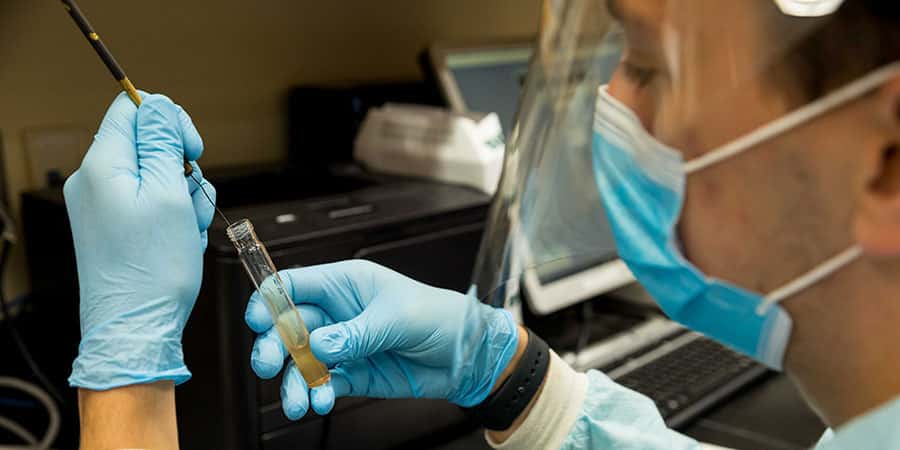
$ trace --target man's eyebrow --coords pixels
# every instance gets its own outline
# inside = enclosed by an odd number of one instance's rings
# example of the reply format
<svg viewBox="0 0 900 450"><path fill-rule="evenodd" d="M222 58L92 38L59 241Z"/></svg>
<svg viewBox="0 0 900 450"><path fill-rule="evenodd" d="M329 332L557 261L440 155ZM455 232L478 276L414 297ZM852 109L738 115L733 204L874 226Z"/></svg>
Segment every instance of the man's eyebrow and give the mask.
<svg viewBox="0 0 900 450"><path fill-rule="evenodd" d="M612 18L619 22L625 26L630 26L636 29L654 36L656 33L656 24L654 24L650 17L645 16L644 12L635 11L634 8L630 8L621 0L607 0L607 8Z"/></svg>
<svg viewBox="0 0 900 450"><path fill-rule="evenodd" d="M607 0L608 10L611 16L615 19L619 21L623 21L623 15L621 7L618 0Z"/></svg>

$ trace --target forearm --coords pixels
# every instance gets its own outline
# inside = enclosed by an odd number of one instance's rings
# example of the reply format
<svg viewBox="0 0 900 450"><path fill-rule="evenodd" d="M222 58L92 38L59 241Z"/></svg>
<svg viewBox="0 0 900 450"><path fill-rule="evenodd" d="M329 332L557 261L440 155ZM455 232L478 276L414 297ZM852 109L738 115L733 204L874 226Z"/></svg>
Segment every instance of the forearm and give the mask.
<svg viewBox="0 0 900 450"><path fill-rule="evenodd" d="M542 381L541 387L517 419L515 420L510 428L506 430L487 430L487 437L493 442L501 444L507 441L521 426L529 415L538 399L541 395L546 384L546 377L543 383Z"/></svg>
<svg viewBox="0 0 900 450"><path fill-rule="evenodd" d="M524 327L518 326L518 343L516 352L506 368L496 382L492 389L491 394L497 391L510 376L522 357L528 344L528 334ZM518 429L533 407L535 402L540 395L546 380L546 376L540 389L508 430L488 430L488 436L494 442L501 443L505 441Z"/></svg>
<svg viewBox="0 0 900 450"><path fill-rule="evenodd" d="M79 388L79 411L81 426L81 449L86 450L100 450L125 448L178 449L178 442L174 388L174 382L165 381L143 385L135 385L104 391L95 391Z"/></svg>
<svg viewBox="0 0 900 450"><path fill-rule="evenodd" d="M521 449L618 448L623 445L633 448L660 450L697 450L701 447L695 441L668 428L651 400L614 382L600 372L592 371L587 374L577 373L557 356L553 355L550 368L539 392L532 402L532 406L524 412L511 429L504 432L488 432L487 437L490 445L504 450Z"/></svg>
<svg viewBox="0 0 900 450"><path fill-rule="evenodd" d="M550 366L538 392L508 430L488 430L486 436L491 446L507 449L556 449L569 433L582 411L582 406L588 386L585 375L576 373L555 354L551 354Z"/></svg>

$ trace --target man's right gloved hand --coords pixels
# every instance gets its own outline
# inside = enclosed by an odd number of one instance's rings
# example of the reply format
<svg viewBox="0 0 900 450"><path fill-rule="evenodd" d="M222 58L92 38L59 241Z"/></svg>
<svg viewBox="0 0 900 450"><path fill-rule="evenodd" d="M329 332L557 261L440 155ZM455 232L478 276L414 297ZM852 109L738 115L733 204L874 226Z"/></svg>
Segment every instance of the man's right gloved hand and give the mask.
<svg viewBox="0 0 900 450"><path fill-rule="evenodd" d="M64 188L65 201L73 235L80 293L81 342L69 382L74 387L100 391L138 384L147 384L167 380L180 384L191 377L183 358L182 341L183 330L200 290L208 228L213 219L215 190L203 177L196 163L203 151L202 139L187 113L165 96L142 93L143 103L137 108L124 92L111 105L81 166L67 181ZM185 177L183 165L186 158L196 170L193 177Z"/></svg>
<svg viewBox="0 0 900 450"><path fill-rule="evenodd" d="M475 298L451 291L427 286L376 264L364 261L348 261L333 264L283 271L281 275L311 332L311 347L314 354L331 368L334 391L323 389L314 390L311 403L317 413L327 413L333 405L335 396L386 398L426 398L445 399L462 407L470 407L483 402L515 354L518 342L518 329L509 312L479 303ZM257 375L266 380L275 377L289 356L272 324L271 319L259 294L253 293L245 317L249 326L259 334L252 351L251 364ZM293 363L284 374L281 391L284 413L295 421L307 413L310 402L308 388Z"/></svg>

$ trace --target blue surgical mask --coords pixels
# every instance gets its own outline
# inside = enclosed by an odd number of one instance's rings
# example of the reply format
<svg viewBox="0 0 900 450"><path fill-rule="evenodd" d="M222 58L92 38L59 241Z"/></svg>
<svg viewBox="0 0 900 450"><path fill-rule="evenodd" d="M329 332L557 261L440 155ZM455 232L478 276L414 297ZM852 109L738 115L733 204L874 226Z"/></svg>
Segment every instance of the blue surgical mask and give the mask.
<svg viewBox="0 0 900 450"><path fill-rule="evenodd" d="M693 161L685 162L680 152L661 143L645 130L635 114L609 94L605 86L600 88L594 123L593 159L596 179L616 241L619 255L642 285L673 320L715 339L777 370L781 370L785 352L792 331L792 319L779 303L827 277L860 257L862 249L855 245L779 289L765 296L705 274L683 256L676 231L684 201L687 176L724 161L869 92L900 72L899 63L878 70L859 80Z"/></svg>

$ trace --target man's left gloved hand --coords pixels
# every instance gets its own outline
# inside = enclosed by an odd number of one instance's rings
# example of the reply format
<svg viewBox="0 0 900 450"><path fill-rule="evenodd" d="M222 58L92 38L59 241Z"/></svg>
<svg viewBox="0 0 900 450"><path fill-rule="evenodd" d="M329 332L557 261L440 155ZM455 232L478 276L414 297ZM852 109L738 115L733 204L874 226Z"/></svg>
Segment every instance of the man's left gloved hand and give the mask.
<svg viewBox="0 0 900 450"><path fill-rule="evenodd" d="M74 239L80 288L80 313L82 338L69 382L72 386L96 390L105 390L128 385L170 380L178 384L191 376L183 360L181 341L183 329L198 294L202 277L203 254L207 241L206 231L213 218L214 210L195 180L184 175L183 160L191 161L197 178L211 197L215 200L215 189L204 180L196 163L203 150L202 139L185 111L165 96L142 94L144 102L138 109L123 92L111 105L81 166L66 182L64 192Z"/></svg>
<svg viewBox="0 0 900 450"><path fill-rule="evenodd" d="M348 396L378 398L421 398L444 399L463 407L471 407L483 402L515 356L519 340L519 330L509 312L486 305L467 295L422 284L379 265L365 261L347 261L339 263L282 271L280 275L311 332L310 345L315 356L330 367L333 387L309 389L294 364L290 362L284 374L281 393L283 410L288 419L297 420L307 413L310 403L316 412L323 414L331 410L336 397ZM273 378L281 371L288 355L259 294L255 293L248 304L245 319L251 329L259 333L251 354L251 365L256 374L265 379Z"/></svg>

